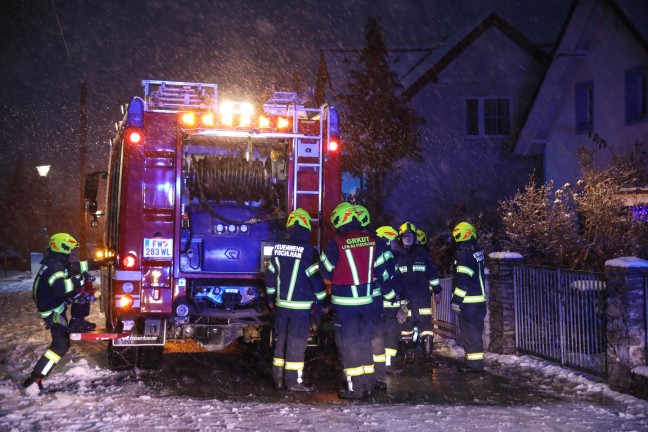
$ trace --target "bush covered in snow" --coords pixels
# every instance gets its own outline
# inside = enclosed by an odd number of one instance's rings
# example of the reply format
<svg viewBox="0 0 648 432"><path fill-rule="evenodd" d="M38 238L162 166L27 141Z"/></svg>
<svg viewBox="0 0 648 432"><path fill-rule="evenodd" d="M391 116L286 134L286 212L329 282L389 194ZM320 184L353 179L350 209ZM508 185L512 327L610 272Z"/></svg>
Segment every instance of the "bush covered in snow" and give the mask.
<svg viewBox="0 0 648 432"><path fill-rule="evenodd" d="M602 271L606 260L621 256L637 256L648 259L648 223L634 220L632 212L624 204L619 194L619 188L648 185L648 154L641 144L637 144L634 151L621 156L614 156L609 166L603 169L595 166L592 152L580 149L579 156L582 178L574 185L566 184L556 189L552 182L541 185L532 179L526 187L510 199L499 203L499 211L503 229L498 235L500 244L503 249L522 253L529 263L564 267L573 269Z"/></svg>

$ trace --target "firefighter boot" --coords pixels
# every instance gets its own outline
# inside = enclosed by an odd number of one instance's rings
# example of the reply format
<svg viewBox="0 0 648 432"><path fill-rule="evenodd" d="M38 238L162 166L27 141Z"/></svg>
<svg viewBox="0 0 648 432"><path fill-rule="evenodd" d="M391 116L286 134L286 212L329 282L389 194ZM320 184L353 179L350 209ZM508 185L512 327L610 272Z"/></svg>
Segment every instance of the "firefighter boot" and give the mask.
<svg viewBox="0 0 648 432"><path fill-rule="evenodd" d="M426 364L433 366L437 366L433 359L432 353L433 347L433 337L431 336L424 336L422 339L423 345Z"/></svg>
<svg viewBox="0 0 648 432"><path fill-rule="evenodd" d="M415 350L415 345L414 341L409 340L411 341L405 341L404 344L404 363L406 364L410 364L414 362Z"/></svg>
<svg viewBox="0 0 648 432"><path fill-rule="evenodd" d="M44 389L42 383L43 375L35 372L32 372L30 376L23 382L22 387L23 387L22 391L24 395L29 396L37 396L43 393Z"/></svg>
<svg viewBox="0 0 648 432"><path fill-rule="evenodd" d="M284 371L283 367L273 366L272 373L273 379L275 386L276 389L280 390L284 388Z"/></svg>
<svg viewBox="0 0 648 432"><path fill-rule="evenodd" d="M82 318L71 318L68 327L70 332L79 333L87 332L96 329L96 324L89 322Z"/></svg>
<svg viewBox="0 0 648 432"><path fill-rule="evenodd" d="M351 376L347 376L347 388L339 391L338 396L342 399L362 399L364 396L364 392L361 388L355 389L354 385L360 388L357 376L355 380Z"/></svg>

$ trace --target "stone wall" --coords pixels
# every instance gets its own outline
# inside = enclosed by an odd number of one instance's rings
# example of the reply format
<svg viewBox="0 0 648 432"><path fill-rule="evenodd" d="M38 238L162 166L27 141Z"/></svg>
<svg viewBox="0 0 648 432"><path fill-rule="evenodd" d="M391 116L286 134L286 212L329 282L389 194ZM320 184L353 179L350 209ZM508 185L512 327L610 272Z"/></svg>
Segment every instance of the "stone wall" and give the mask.
<svg viewBox="0 0 648 432"><path fill-rule="evenodd" d="M606 280L606 309L607 359L608 381L611 388L648 399L648 387L646 383L647 377L631 371L640 370L647 365L646 352L646 298L644 278L648 275L648 261L630 257L625 257L607 261L605 266Z"/></svg>
<svg viewBox="0 0 648 432"><path fill-rule="evenodd" d="M516 354L515 339L514 287L513 266L522 264L522 258L521 254L496 252L489 254L487 264L489 268L489 312L490 342L487 351L499 354Z"/></svg>

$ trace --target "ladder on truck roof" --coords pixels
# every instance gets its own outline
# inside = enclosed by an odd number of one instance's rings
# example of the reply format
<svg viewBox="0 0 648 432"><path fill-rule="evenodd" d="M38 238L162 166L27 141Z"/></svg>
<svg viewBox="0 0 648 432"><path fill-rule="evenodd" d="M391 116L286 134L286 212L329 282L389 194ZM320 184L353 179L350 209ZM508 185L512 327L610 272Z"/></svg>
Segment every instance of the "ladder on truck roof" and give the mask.
<svg viewBox="0 0 648 432"><path fill-rule="evenodd" d="M329 108L325 105L318 109L306 109L313 113L318 112L318 116L320 133L316 137L300 138L295 138L294 147L294 169L293 210L300 207L300 198L313 197L317 200L317 215L312 218L312 222L317 224L317 245L321 251L322 231L323 195L323 169L325 146L324 137L330 137ZM312 186L312 182L308 183L307 176L317 175L316 186Z"/></svg>
<svg viewBox="0 0 648 432"><path fill-rule="evenodd" d="M155 80L143 80L142 83L144 90L145 111L150 111L171 113L175 113L184 110L190 109L211 110L216 113L218 98L218 84L183 82Z"/></svg>
<svg viewBox="0 0 648 432"><path fill-rule="evenodd" d="M317 213L314 218L311 214L312 223L317 224L317 246L321 251L322 233L323 191L323 166L325 154L325 146L324 137L330 137L330 107L325 104L319 108L306 108L300 104L296 92L275 92L264 106L265 114L289 116L293 116L293 134L292 141L294 166L293 171L292 210L303 207L302 203L310 197L314 197L317 202ZM318 122L320 132L316 135L304 135L299 132L299 119L310 119ZM312 178L316 176L316 184L308 180Z"/></svg>

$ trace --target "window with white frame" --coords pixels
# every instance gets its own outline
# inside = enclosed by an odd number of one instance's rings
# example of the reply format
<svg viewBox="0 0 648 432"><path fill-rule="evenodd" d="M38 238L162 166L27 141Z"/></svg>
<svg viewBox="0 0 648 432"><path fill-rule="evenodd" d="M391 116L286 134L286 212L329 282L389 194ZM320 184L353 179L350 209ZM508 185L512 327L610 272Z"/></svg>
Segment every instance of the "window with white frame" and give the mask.
<svg viewBox="0 0 648 432"><path fill-rule="evenodd" d="M468 98L465 103L466 113L466 135L470 137L497 137L510 135L511 125L511 98L495 97L479 97L477 98Z"/></svg>
<svg viewBox="0 0 648 432"><path fill-rule="evenodd" d="M576 122L575 127L576 133L588 133L592 131L593 127L593 85L592 81L587 81L576 84L575 89L575 112Z"/></svg>
<svg viewBox="0 0 648 432"><path fill-rule="evenodd" d="M648 119L648 64L643 66L626 71L625 78L625 96L626 118L626 123L632 123Z"/></svg>

